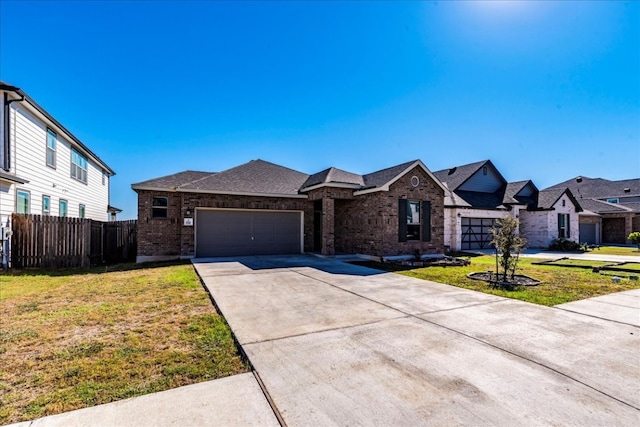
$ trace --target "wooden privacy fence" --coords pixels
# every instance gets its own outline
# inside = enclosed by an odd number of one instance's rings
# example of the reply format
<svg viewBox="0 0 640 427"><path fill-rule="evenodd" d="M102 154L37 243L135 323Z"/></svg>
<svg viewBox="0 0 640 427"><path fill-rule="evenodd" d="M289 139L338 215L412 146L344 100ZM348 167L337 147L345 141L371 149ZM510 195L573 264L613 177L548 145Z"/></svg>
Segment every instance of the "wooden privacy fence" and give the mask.
<svg viewBox="0 0 640 427"><path fill-rule="evenodd" d="M33 215L13 214L12 218L11 257L13 268L63 268L86 267L109 263L135 261L137 240L136 235L137 220L104 222L87 219Z"/></svg>

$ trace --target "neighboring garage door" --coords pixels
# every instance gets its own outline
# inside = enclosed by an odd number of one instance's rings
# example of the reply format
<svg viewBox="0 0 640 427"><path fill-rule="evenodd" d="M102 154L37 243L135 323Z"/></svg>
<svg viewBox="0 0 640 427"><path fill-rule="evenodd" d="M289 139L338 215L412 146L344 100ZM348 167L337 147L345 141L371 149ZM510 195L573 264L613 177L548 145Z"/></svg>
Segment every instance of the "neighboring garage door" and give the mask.
<svg viewBox="0 0 640 427"><path fill-rule="evenodd" d="M474 249L488 249L492 247L490 244L492 238L490 234L490 229L495 223L495 219L487 218L473 218L463 217L461 219L462 231L461 250Z"/></svg>
<svg viewBox="0 0 640 427"><path fill-rule="evenodd" d="M596 224L579 224L579 240L581 243L596 244Z"/></svg>
<svg viewBox="0 0 640 427"><path fill-rule="evenodd" d="M195 218L196 246L196 257L230 256L249 255L302 253L302 213L286 211L234 210L213 210L197 209Z"/></svg>

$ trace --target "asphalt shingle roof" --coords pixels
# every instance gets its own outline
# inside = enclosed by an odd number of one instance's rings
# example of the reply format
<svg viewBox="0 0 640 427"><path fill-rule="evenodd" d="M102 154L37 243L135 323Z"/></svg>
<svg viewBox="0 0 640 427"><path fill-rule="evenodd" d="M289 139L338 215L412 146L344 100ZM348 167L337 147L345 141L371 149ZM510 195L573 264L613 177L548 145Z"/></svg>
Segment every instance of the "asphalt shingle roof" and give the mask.
<svg viewBox="0 0 640 427"><path fill-rule="evenodd" d="M448 169L437 171L433 173L440 181L447 184L448 188L454 191L467 180L485 164L490 160L481 161L465 165L453 167Z"/></svg>
<svg viewBox="0 0 640 427"><path fill-rule="evenodd" d="M613 181L601 178L577 177L547 188L562 188L567 187L579 198L613 198L634 195L640 195L640 178L636 179ZM626 193L625 189L630 189ZM581 178L581 182L577 181Z"/></svg>
<svg viewBox="0 0 640 427"><path fill-rule="evenodd" d="M363 176L332 167L312 175L311 175L303 185L302 188L310 187L316 185L326 183L333 183L352 184L362 186L364 186L364 181Z"/></svg>
<svg viewBox="0 0 640 427"><path fill-rule="evenodd" d="M188 170L185 171L145 181L133 184L132 187L145 187L152 188L175 189L183 185L188 184L212 175L216 173L210 172L192 171Z"/></svg>
<svg viewBox="0 0 640 427"><path fill-rule="evenodd" d="M380 187L386 184L392 180L414 163L418 162L420 160L415 160L407 162L392 167L383 169L375 172L363 175L364 185L365 188L371 188Z"/></svg>
<svg viewBox="0 0 640 427"><path fill-rule="evenodd" d="M309 177L307 174L258 159L218 173L180 187L183 190L243 193L289 195L297 195L301 187Z"/></svg>

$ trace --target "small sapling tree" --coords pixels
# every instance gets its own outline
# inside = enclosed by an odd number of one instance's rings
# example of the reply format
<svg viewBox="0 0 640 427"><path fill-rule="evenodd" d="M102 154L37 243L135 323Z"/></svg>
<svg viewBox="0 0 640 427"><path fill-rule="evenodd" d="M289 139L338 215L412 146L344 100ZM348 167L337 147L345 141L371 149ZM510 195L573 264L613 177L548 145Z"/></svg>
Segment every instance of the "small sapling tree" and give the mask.
<svg viewBox="0 0 640 427"><path fill-rule="evenodd" d="M518 220L510 217L506 217L497 221L495 226L490 229L492 240L491 242L496 249L496 265L501 265L502 282L506 283L508 274L513 278L521 250L526 246L526 240L517 233L518 225ZM496 270L496 279L500 273Z"/></svg>

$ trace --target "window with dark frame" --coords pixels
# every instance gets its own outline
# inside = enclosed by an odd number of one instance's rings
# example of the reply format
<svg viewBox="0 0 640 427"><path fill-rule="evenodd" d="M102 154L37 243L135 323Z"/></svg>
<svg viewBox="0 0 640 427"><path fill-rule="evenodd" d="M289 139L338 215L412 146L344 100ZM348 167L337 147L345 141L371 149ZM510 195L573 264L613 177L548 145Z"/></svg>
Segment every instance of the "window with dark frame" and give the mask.
<svg viewBox="0 0 640 427"><path fill-rule="evenodd" d="M152 197L152 218L157 219L162 219L168 217L168 197Z"/></svg>
<svg viewBox="0 0 640 427"><path fill-rule="evenodd" d="M42 198L42 214L45 215L50 215L50 196L46 195L43 195Z"/></svg>
<svg viewBox="0 0 640 427"><path fill-rule="evenodd" d="M47 129L46 144L46 165L55 169L56 167L56 133L51 130L52 129Z"/></svg>
<svg viewBox="0 0 640 427"><path fill-rule="evenodd" d="M431 241L431 201L424 201L403 199L399 199L398 210L398 236L399 242L418 241L422 241L427 242Z"/></svg>
<svg viewBox="0 0 640 427"><path fill-rule="evenodd" d="M88 163L87 158L82 155L78 152L72 148L71 155L71 177L86 184L87 182L87 175Z"/></svg>
<svg viewBox="0 0 640 427"><path fill-rule="evenodd" d="M85 206L84 204L80 204L79 207L79 218L83 219L84 217L85 219Z"/></svg>
<svg viewBox="0 0 640 427"><path fill-rule="evenodd" d="M570 221L569 214L562 213L558 213L558 237L561 238L569 238L570 236Z"/></svg>

